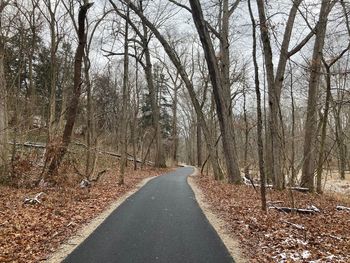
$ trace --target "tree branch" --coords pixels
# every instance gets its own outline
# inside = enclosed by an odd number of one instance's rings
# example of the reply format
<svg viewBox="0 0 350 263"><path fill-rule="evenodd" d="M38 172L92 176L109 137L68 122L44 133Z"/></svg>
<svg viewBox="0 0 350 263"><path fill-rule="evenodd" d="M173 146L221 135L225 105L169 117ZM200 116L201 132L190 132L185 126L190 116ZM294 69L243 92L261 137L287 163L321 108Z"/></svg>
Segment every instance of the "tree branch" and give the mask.
<svg viewBox="0 0 350 263"><path fill-rule="evenodd" d="M123 56L126 54L123 52L115 52L106 50L102 48L101 49L102 51L108 53L103 55L106 57L115 56ZM134 54L128 53L128 56L135 58L140 64L143 68L146 68L146 66L141 59Z"/></svg>
<svg viewBox="0 0 350 263"><path fill-rule="evenodd" d="M242 0L236 0L236 1L231 7L229 10L229 16L231 16L235 10L236 10L238 6L241 1Z"/></svg>
<svg viewBox="0 0 350 263"><path fill-rule="evenodd" d="M289 58L295 54L302 49L305 45L311 38L314 34L315 34L316 30L314 27L310 32L300 43L287 53L287 57Z"/></svg>
<svg viewBox="0 0 350 263"><path fill-rule="evenodd" d="M217 30L208 23L210 22L205 21L205 23L210 31L219 39L221 39L221 36ZM167 0L170 2L186 10L192 14L192 12L191 8L190 8L185 5L181 4L174 0ZM235 8L236 2L237 4L238 5L237 1L238 2L239 2L242 0L237 0L233 7L231 9L234 7L233 11L231 12L233 12L236 7Z"/></svg>

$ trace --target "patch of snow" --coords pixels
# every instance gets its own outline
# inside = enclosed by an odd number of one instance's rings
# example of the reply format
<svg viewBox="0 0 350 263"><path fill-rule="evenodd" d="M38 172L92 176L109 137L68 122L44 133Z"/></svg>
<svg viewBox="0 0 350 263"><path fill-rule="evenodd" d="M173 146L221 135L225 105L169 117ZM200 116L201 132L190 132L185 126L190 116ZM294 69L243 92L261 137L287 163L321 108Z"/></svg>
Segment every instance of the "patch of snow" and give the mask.
<svg viewBox="0 0 350 263"><path fill-rule="evenodd" d="M287 237L283 242L282 240L282 244L294 245L295 244L307 245L308 243L307 241L299 240L301 239L294 238L290 236L291 237Z"/></svg>
<svg viewBox="0 0 350 263"><path fill-rule="evenodd" d="M311 254L308 250L304 250L306 251L303 251L301 255L303 259L306 259L310 257L311 255Z"/></svg>
<svg viewBox="0 0 350 263"><path fill-rule="evenodd" d="M331 262L349 262L344 260L347 259L341 256L336 256L327 252L329 255L327 256L316 260L308 261L308 263L314 263Z"/></svg>
<svg viewBox="0 0 350 263"><path fill-rule="evenodd" d="M300 254L297 252L293 253L290 253L290 259L292 259L294 261L299 261L300 259Z"/></svg>
<svg viewBox="0 0 350 263"><path fill-rule="evenodd" d="M321 212L320 209L313 205L309 206L308 205L307 209L312 210L316 212Z"/></svg>
<svg viewBox="0 0 350 263"><path fill-rule="evenodd" d="M279 258L283 260L284 260L288 257L287 256L285 252L283 252L274 257L275 258Z"/></svg>

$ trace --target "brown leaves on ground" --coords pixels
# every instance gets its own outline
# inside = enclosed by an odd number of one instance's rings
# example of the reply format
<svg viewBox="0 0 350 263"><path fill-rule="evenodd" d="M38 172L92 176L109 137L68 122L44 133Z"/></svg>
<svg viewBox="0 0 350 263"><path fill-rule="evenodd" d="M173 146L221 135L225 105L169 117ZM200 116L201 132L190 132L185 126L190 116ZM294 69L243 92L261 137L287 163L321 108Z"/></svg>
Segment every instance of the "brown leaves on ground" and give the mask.
<svg viewBox="0 0 350 263"><path fill-rule="evenodd" d="M75 188L69 187L52 188L46 189L41 188L23 189L18 189L7 187L0 187L0 262L36 262L43 260L61 244L65 240L77 231L77 229L95 217L105 209L115 200L133 188L143 179L151 176L158 175L165 172L165 170L145 168L141 171L129 171L125 178L125 184L121 186L117 185L117 175L110 173L105 176L104 180L100 182L88 189L80 189L78 184ZM22 203L25 197L32 196L42 191L45 193L41 199L43 203L34 205Z"/></svg>
<svg viewBox="0 0 350 263"><path fill-rule="evenodd" d="M331 197L297 192L293 192L293 198L290 191L280 191L268 190L267 201L282 201L277 205L292 207L292 198L296 208L303 208L313 205L320 209L319 213L308 215L286 213L269 208L267 215L261 211L260 195L254 191L252 187L243 185L239 186L231 185L215 181L206 177L201 177L196 180L212 210L222 219L226 222L226 227L229 234L238 238L247 257L250 258L250 262L350 262L350 212L336 210L337 205L349 206L348 201L340 201Z"/></svg>

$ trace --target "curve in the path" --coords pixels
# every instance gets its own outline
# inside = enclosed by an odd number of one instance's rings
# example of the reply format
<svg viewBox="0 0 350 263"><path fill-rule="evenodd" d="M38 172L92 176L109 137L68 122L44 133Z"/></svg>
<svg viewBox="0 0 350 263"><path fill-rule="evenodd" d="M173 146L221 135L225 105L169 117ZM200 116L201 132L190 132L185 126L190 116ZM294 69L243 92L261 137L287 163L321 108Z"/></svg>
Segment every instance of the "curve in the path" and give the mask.
<svg viewBox="0 0 350 263"><path fill-rule="evenodd" d="M187 183L187 177L193 172L193 168L185 167L154 179L149 182L137 192L131 196L108 217L95 231L63 261L69 263L156 263L232 263L233 260L219 237L202 212L197 203L190 187Z"/></svg>

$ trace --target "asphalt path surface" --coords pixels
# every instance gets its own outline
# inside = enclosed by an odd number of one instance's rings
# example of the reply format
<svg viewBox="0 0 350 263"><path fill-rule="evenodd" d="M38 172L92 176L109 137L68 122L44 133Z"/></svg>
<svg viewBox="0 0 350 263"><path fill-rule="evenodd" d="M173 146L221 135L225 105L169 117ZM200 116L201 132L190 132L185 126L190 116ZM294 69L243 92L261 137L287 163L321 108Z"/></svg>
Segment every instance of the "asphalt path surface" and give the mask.
<svg viewBox="0 0 350 263"><path fill-rule="evenodd" d="M156 178L150 181L136 193L131 196L114 211L92 234L69 255L63 262L70 263L169 263L223 263L234 262L223 243L198 206L193 191L187 183L187 177L193 172L193 168L185 167L165 175Z"/></svg>

